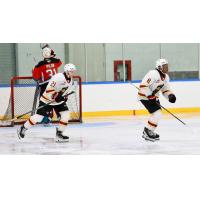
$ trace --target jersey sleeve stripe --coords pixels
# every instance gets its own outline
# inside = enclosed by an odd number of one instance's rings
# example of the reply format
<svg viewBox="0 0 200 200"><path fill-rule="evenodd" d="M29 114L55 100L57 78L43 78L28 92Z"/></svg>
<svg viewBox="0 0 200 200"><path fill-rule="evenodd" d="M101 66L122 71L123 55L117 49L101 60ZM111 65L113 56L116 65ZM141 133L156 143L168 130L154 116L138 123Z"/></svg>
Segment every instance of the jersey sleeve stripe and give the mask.
<svg viewBox="0 0 200 200"><path fill-rule="evenodd" d="M147 87L149 86L143 85L138 86L141 88Z"/></svg>
<svg viewBox="0 0 200 200"><path fill-rule="evenodd" d="M166 90L162 92L163 94L167 92L170 92L170 90Z"/></svg>
<svg viewBox="0 0 200 200"><path fill-rule="evenodd" d="M146 95L142 93L138 92L138 95L145 97L146 97Z"/></svg>
<svg viewBox="0 0 200 200"><path fill-rule="evenodd" d="M43 95L42 94L42 98L44 98L46 100L50 101L50 99L49 99Z"/></svg>
<svg viewBox="0 0 200 200"><path fill-rule="evenodd" d="M56 90L53 89L51 90L46 90L46 93L54 92Z"/></svg>

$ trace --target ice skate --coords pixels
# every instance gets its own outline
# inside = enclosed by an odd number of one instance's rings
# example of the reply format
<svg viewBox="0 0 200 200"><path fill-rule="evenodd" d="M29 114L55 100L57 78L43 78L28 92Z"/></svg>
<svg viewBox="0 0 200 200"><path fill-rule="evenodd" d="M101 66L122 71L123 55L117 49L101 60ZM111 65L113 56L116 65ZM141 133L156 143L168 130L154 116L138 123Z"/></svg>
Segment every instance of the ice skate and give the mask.
<svg viewBox="0 0 200 200"><path fill-rule="evenodd" d="M69 141L69 137L63 134L63 132L58 130L58 128L56 128L56 141L59 142L68 142Z"/></svg>
<svg viewBox="0 0 200 200"><path fill-rule="evenodd" d="M25 133L27 129L23 126L21 126L17 131L18 137L19 139L23 139L25 137Z"/></svg>
<svg viewBox="0 0 200 200"><path fill-rule="evenodd" d="M157 140L159 140L159 135L157 134L145 127L143 133L142 137L146 140L152 141L153 142Z"/></svg>
<svg viewBox="0 0 200 200"><path fill-rule="evenodd" d="M42 121L44 127L50 127L51 126L50 122L51 124L51 119L50 118L46 118L46 119Z"/></svg>
<svg viewBox="0 0 200 200"><path fill-rule="evenodd" d="M160 140L160 138L159 134L158 134L154 132L155 136L155 140Z"/></svg>

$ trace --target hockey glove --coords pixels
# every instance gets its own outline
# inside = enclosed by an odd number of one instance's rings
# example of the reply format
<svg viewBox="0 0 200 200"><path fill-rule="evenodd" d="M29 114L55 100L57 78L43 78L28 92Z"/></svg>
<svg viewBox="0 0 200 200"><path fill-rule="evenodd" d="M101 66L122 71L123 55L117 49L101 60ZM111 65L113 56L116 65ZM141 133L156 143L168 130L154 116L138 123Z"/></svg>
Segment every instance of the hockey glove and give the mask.
<svg viewBox="0 0 200 200"><path fill-rule="evenodd" d="M170 103L175 103L176 101L176 96L174 94L170 94L168 97Z"/></svg>
<svg viewBox="0 0 200 200"><path fill-rule="evenodd" d="M57 103L63 101L65 101L66 102L68 98L67 94L66 96L62 96L63 94L63 92L59 92L56 98L55 99L55 100Z"/></svg>
<svg viewBox="0 0 200 200"><path fill-rule="evenodd" d="M157 92L159 92L161 90L164 85L164 84L160 85L152 92L153 97Z"/></svg>

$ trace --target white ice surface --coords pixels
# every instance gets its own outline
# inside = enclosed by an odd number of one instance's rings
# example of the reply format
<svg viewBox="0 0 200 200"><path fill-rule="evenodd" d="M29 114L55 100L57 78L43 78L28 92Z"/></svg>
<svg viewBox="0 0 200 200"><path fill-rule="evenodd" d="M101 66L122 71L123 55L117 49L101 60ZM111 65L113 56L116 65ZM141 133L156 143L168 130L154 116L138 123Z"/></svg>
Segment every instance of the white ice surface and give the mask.
<svg viewBox="0 0 200 200"><path fill-rule="evenodd" d="M133 117L135 116L126 117L121 116L115 117L104 117L92 119L88 119L82 124L77 124L69 125L66 132L70 137L70 141L67 143L55 143L55 126L47 127L43 127L42 125L38 125L28 130L25 139L19 140L16 132L18 127L6 128L0 128L0 154L43 154L58 155L62 154L66 155L71 154L125 154L123 155L130 154L134 155L141 154L193 154L200 154L200 116L196 115L178 115L181 119L187 123L190 127L185 126L170 116L164 116L157 130L160 135L161 141L152 142L144 141L142 137L142 132L147 120L147 116L143 117Z"/></svg>

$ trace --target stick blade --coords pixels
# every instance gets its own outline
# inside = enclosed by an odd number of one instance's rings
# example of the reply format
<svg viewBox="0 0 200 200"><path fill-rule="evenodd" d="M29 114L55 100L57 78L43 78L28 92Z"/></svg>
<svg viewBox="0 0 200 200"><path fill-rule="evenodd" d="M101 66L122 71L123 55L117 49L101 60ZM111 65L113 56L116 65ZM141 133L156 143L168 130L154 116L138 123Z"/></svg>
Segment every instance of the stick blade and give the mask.
<svg viewBox="0 0 200 200"><path fill-rule="evenodd" d="M13 126L13 121L7 120L0 120L0 127L6 127Z"/></svg>

